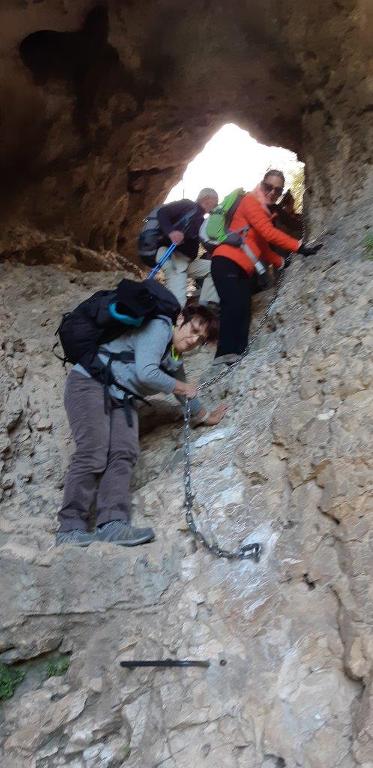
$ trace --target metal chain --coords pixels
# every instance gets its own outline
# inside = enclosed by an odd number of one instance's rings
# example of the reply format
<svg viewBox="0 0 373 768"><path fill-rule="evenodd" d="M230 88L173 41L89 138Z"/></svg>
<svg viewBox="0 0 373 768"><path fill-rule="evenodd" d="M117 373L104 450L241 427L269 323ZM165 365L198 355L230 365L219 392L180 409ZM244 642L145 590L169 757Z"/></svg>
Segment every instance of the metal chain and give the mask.
<svg viewBox="0 0 373 768"><path fill-rule="evenodd" d="M228 550L221 547L216 543L210 543L201 531L197 529L193 514L194 493L192 487L191 460L191 430L190 423L191 415L190 400L186 397L184 409L184 500L186 523L193 536L214 556L231 560L253 559L255 563L259 561L263 545L257 542L242 546L234 550ZM202 382L197 389L198 393L231 375L232 371L239 367L248 354L268 319L273 306L277 299L284 282L285 270L283 269L280 273L274 294L254 334L249 341L247 347L237 361L209 380Z"/></svg>

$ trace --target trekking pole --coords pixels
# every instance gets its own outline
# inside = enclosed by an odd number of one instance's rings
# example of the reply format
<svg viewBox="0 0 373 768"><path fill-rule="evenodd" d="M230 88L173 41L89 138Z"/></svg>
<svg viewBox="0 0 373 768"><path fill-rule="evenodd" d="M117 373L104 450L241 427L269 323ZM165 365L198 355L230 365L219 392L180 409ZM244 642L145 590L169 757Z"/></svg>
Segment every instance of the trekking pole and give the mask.
<svg viewBox="0 0 373 768"><path fill-rule="evenodd" d="M177 245L176 243L172 243L168 248L166 252L164 253L159 262L151 271L148 276L147 279L151 279L155 277L155 276L158 272L172 255L173 251L176 249Z"/></svg>
<svg viewBox="0 0 373 768"><path fill-rule="evenodd" d="M177 243L172 243L162 257L159 262L151 271L146 279L152 279L158 272L166 262L172 255L173 251L177 248ZM191 224L192 219L190 219L186 224L185 228L183 230L183 234L186 234ZM195 212L194 210L193 216Z"/></svg>

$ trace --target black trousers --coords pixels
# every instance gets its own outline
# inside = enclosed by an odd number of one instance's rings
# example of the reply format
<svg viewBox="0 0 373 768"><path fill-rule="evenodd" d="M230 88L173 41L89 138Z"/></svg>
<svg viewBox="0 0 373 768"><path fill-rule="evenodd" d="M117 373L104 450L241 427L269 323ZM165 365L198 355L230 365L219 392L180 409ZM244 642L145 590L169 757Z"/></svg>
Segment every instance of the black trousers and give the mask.
<svg viewBox="0 0 373 768"><path fill-rule="evenodd" d="M247 346L251 316L251 297L254 290L255 276L250 276L237 264L230 259L222 256L213 256L212 261L211 275L220 299L220 328L218 344L215 357L219 357L228 354L241 354Z"/></svg>

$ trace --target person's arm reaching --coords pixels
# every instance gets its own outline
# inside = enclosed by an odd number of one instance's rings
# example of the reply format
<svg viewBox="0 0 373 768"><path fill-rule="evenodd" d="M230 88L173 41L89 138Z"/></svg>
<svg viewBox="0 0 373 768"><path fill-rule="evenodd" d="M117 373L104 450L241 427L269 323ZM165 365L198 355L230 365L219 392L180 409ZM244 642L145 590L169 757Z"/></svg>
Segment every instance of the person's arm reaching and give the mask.
<svg viewBox="0 0 373 768"><path fill-rule="evenodd" d="M186 385L187 386L185 370L183 364L172 373L173 377L177 383L174 393L179 402L183 405L186 393L184 390ZM190 399L191 413L193 417L202 410L202 405L200 401L196 396L197 385L193 384L194 385L189 384L189 387L192 387L191 392L188 396Z"/></svg>
<svg viewBox="0 0 373 768"><path fill-rule="evenodd" d="M139 333L136 339L135 346L135 358L136 374L141 383L156 393L161 392L169 395L175 391L176 383L175 379L161 369L161 362L171 338L170 333L170 326L167 321L160 318L156 318L148 323L144 331Z"/></svg>
<svg viewBox="0 0 373 768"><path fill-rule="evenodd" d="M185 201L178 201L164 205L159 208L157 216L160 227L163 233L174 243L178 245L183 242L184 234L181 230L177 229L177 224L174 223L178 221L188 212L190 205Z"/></svg>
<svg viewBox="0 0 373 768"><path fill-rule="evenodd" d="M227 410L227 405L221 404L211 411L208 412L203 406L198 397L192 395L190 402L192 421L192 426L195 427L203 424L207 426L210 426L218 424L224 416ZM172 374L178 382L179 386L183 384L187 386L184 366L182 365ZM179 393L175 388L174 394L182 405L184 405L185 393ZM188 385L193 387L196 391L196 385Z"/></svg>
<svg viewBox="0 0 373 768"><path fill-rule="evenodd" d="M258 201L251 195L247 195L241 203L241 210L242 214L247 221L263 238L268 243L280 247L288 251L298 251L301 245L301 241L297 240L284 232L274 227L267 215Z"/></svg>

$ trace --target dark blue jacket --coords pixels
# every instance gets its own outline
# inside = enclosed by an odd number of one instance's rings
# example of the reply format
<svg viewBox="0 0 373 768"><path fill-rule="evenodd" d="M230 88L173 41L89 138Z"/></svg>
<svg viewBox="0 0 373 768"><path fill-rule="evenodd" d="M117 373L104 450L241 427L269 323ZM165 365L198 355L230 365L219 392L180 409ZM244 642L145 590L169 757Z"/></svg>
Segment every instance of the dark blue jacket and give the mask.
<svg viewBox="0 0 373 768"><path fill-rule="evenodd" d="M168 237L169 233L174 230L179 230L185 232L185 236L184 240L176 249L193 260L197 257L199 245L199 230L204 219L205 212L203 208L197 203L187 199L182 200L166 204L160 207L157 215L160 227L165 236L164 245L170 245L170 241Z"/></svg>

